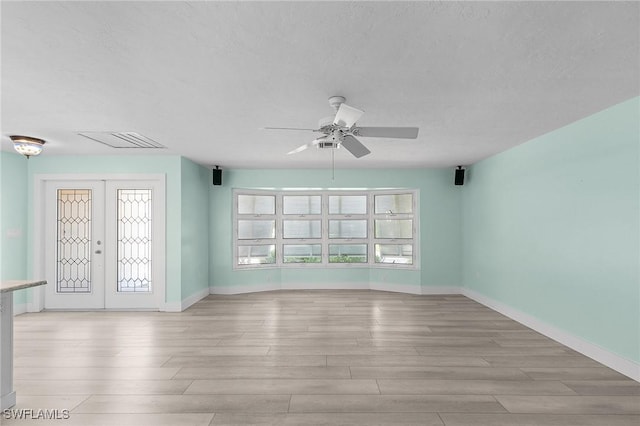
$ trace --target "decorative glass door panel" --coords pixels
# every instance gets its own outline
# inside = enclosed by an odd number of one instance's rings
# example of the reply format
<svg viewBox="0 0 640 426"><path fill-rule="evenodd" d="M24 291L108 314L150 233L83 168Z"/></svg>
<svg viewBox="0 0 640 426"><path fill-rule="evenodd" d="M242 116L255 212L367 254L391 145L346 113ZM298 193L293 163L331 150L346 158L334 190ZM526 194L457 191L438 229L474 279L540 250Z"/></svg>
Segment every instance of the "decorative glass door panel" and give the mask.
<svg viewBox="0 0 640 426"><path fill-rule="evenodd" d="M57 262L56 293L91 293L91 221L92 191L88 189L57 189Z"/></svg>
<svg viewBox="0 0 640 426"><path fill-rule="evenodd" d="M117 189L118 212L117 233L118 238L117 249L117 292L151 292L152 270L152 189Z"/></svg>

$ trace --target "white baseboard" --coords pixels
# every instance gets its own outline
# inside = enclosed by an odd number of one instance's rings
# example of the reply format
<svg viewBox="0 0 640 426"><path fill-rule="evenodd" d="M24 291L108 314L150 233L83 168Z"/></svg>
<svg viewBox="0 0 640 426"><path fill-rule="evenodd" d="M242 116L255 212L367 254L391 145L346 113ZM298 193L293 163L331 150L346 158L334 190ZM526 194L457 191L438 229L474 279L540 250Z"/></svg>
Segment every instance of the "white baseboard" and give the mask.
<svg viewBox="0 0 640 426"><path fill-rule="evenodd" d="M289 290L364 290L369 289L369 284L360 282L354 283L338 283L334 282L324 283L311 283L298 282L294 283L266 283L258 285L242 285L236 286L210 287L211 294L229 295L268 291Z"/></svg>
<svg viewBox="0 0 640 426"><path fill-rule="evenodd" d="M183 300L182 299L181 307L182 311L183 311L204 298L210 295L210 290L208 287L199 291Z"/></svg>
<svg viewBox="0 0 640 426"><path fill-rule="evenodd" d="M420 295L421 293L422 295L421 286L417 285L403 284L391 283L384 281L386 282L370 282L367 287L367 289L381 291L391 292L395 292Z"/></svg>
<svg viewBox="0 0 640 426"><path fill-rule="evenodd" d="M214 287L210 287L210 294L229 295L259 292L274 291L282 289L279 283L264 283L266 284L254 285L244 285L232 286Z"/></svg>
<svg viewBox="0 0 640 426"><path fill-rule="evenodd" d="M564 345L616 371L637 381L640 381L640 364L613 353L595 344L582 339L556 327L477 292L467 288L461 289L463 295L496 311Z"/></svg>
<svg viewBox="0 0 640 426"><path fill-rule="evenodd" d="M312 283L302 282L297 282L293 283L282 283L280 289L285 290L369 290L369 282L325 282L327 283L319 282Z"/></svg>
<svg viewBox="0 0 640 426"><path fill-rule="evenodd" d="M455 286L421 286L422 295L461 295L461 287Z"/></svg>
<svg viewBox="0 0 640 426"><path fill-rule="evenodd" d="M184 299L180 302L165 303L164 312L181 312L185 310L194 304L211 294L209 288L205 288Z"/></svg>
<svg viewBox="0 0 640 426"><path fill-rule="evenodd" d="M215 287L210 287L210 293L214 294L227 295L280 290L320 290L324 289L343 290L371 290L395 292L413 294L460 294L460 288L455 286L425 286L402 284L387 282L342 282L314 283L297 282L293 283L266 283L258 285L246 285Z"/></svg>

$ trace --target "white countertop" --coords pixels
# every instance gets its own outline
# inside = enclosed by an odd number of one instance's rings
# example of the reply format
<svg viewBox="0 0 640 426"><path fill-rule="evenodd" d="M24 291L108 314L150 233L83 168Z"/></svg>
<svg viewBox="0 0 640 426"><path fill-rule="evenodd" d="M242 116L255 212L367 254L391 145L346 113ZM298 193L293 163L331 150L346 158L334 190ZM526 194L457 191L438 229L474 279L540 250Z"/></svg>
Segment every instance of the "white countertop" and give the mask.
<svg viewBox="0 0 640 426"><path fill-rule="evenodd" d="M21 289L33 287L47 284L47 280L11 280L7 281L0 281L0 293L9 292Z"/></svg>

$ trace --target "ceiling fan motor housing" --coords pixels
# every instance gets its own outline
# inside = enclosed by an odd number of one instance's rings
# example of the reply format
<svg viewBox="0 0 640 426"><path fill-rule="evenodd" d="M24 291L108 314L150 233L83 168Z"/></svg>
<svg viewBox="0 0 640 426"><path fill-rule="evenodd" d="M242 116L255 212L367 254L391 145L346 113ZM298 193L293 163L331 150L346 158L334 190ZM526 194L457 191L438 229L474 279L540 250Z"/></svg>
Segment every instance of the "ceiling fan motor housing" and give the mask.
<svg viewBox="0 0 640 426"><path fill-rule="evenodd" d="M333 129L324 137L318 142L317 146L319 149L334 148L339 148L342 141L344 137L344 131L339 129Z"/></svg>
<svg viewBox="0 0 640 426"><path fill-rule="evenodd" d="M329 148L338 148L343 140L345 134L343 130L337 129L333 129L322 138L317 145L320 149Z"/></svg>

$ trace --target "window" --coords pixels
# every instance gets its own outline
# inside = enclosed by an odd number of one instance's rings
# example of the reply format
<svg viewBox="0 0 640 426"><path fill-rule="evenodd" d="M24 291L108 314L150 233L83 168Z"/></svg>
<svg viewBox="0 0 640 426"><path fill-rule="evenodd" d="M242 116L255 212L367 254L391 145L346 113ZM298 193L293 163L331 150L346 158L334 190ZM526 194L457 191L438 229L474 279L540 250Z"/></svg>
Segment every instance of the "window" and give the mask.
<svg viewBox="0 0 640 426"><path fill-rule="evenodd" d="M367 263L367 244L329 244L329 263Z"/></svg>
<svg viewBox="0 0 640 426"><path fill-rule="evenodd" d="M241 265L270 264L275 264L275 245L238 245L238 264Z"/></svg>
<svg viewBox="0 0 640 426"><path fill-rule="evenodd" d="M404 238L412 238L412 220L408 219L375 219L375 238L387 238L391 239Z"/></svg>
<svg viewBox="0 0 640 426"><path fill-rule="evenodd" d="M348 239L357 238L367 238L367 220L353 220L349 219L345 220L335 220L329 219L329 239L340 238L344 238Z"/></svg>
<svg viewBox="0 0 640 426"><path fill-rule="evenodd" d="M317 238L321 238L321 220L283 220L283 238L288 239L295 238L300 239Z"/></svg>
<svg viewBox="0 0 640 426"><path fill-rule="evenodd" d="M419 266L417 260L418 225L417 202L418 190L352 191L286 191L234 190L234 269L273 267L357 267L368 266L415 269Z"/></svg>
<svg viewBox="0 0 640 426"><path fill-rule="evenodd" d="M417 241L415 233L417 215L415 211L415 198L414 193L389 193L385 194L374 194L374 212L373 216L374 226L374 241L375 263L380 264L403 265L413 265L415 260L414 250Z"/></svg>
<svg viewBox="0 0 640 426"><path fill-rule="evenodd" d="M237 194L235 201L236 221L235 219L236 265L271 265L276 264L276 195L269 195Z"/></svg>
<svg viewBox="0 0 640 426"><path fill-rule="evenodd" d="M260 215L265 214L275 214L275 196L271 195L269 196L247 195L238 195L237 200L237 208L238 214Z"/></svg>
<svg viewBox="0 0 640 426"><path fill-rule="evenodd" d="M322 260L321 254L322 254L322 244L308 244L304 245L300 244L283 244L283 263L320 263Z"/></svg>
<svg viewBox="0 0 640 426"><path fill-rule="evenodd" d="M317 215L321 214L321 195L283 195L283 214L288 215L309 215L313 214Z"/></svg>
<svg viewBox="0 0 640 426"><path fill-rule="evenodd" d="M248 240L274 238L275 236L275 220L238 220L238 239L243 240Z"/></svg>
<svg viewBox="0 0 640 426"><path fill-rule="evenodd" d="M329 195L329 214L367 214L367 195Z"/></svg>
<svg viewBox="0 0 640 426"><path fill-rule="evenodd" d="M413 246L410 244L375 244L375 249L376 263L397 264L412 264Z"/></svg>
<svg viewBox="0 0 640 426"><path fill-rule="evenodd" d="M376 214L383 214L412 213L413 209L413 199L412 194L382 194L380 195L374 195L374 209Z"/></svg>

